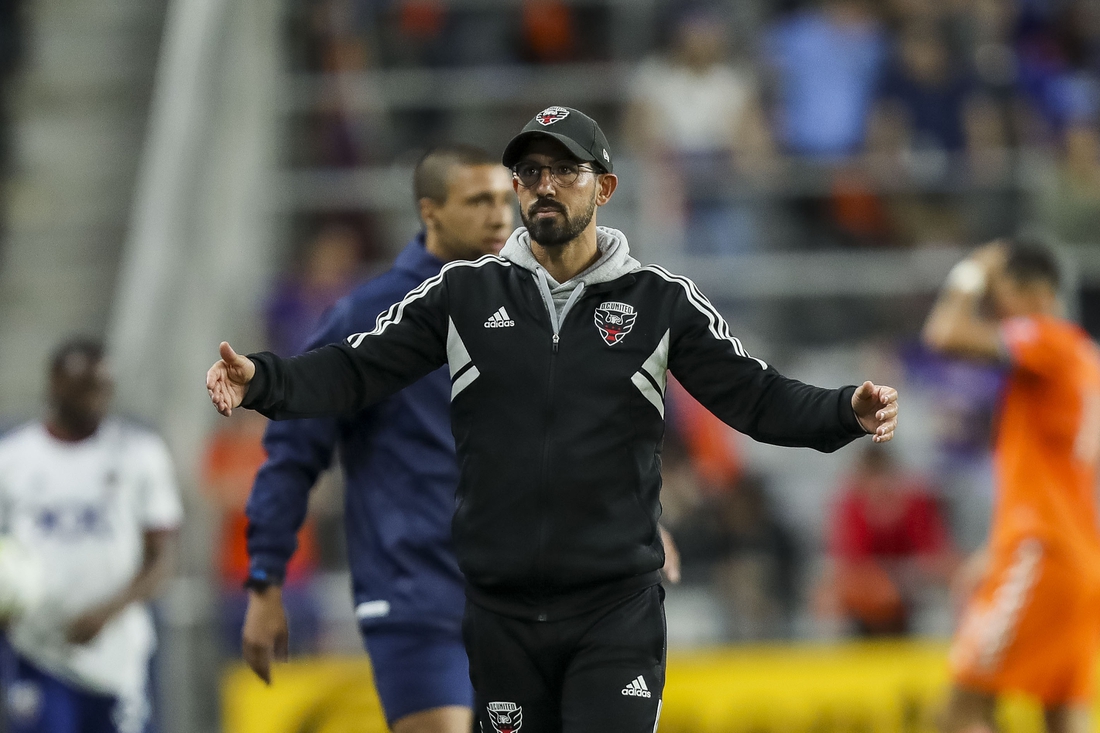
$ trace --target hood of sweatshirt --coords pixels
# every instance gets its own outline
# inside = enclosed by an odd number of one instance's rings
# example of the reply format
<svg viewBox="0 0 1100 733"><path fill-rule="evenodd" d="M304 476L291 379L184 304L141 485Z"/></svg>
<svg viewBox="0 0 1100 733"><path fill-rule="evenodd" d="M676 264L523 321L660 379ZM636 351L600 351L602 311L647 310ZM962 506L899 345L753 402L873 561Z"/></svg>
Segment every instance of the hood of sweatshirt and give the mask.
<svg viewBox="0 0 1100 733"><path fill-rule="evenodd" d="M598 260L573 278L563 283L557 283L536 260L531 250L530 235L524 226L515 230L502 250L500 255L514 264L537 274L541 271L555 299L566 297L581 283L586 287L614 280L640 268L642 264L630 255L626 236L620 230L599 226L597 230L597 246L601 255Z"/></svg>

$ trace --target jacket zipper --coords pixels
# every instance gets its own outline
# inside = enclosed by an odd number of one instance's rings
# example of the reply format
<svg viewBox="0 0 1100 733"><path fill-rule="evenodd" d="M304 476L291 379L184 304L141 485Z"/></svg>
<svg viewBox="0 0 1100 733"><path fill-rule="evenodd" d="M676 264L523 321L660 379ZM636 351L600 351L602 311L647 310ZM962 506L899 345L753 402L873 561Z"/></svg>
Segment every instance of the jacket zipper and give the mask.
<svg viewBox="0 0 1100 733"><path fill-rule="evenodd" d="M559 350L561 324L586 287L582 282L572 291L559 316L550 290L545 271L538 267L536 271L539 291L547 308L552 328L552 349L546 394L546 401L544 439L540 470L540 509L541 515L536 546L535 573L540 595L544 580L544 565L546 546L546 536L552 492L549 483L550 468L549 463L551 443L551 431L554 421L553 403L557 355ZM540 610L536 620L545 621L549 618L544 610ZM539 597L539 607L543 606L544 598Z"/></svg>

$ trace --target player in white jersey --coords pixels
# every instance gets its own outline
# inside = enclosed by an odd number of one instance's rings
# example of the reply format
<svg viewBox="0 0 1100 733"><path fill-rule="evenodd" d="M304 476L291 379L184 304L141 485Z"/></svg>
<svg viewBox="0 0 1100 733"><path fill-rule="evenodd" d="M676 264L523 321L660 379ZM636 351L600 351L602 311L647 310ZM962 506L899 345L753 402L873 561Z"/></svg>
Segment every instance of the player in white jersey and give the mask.
<svg viewBox="0 0 1100 733"><path fill-rule="evenodd" d="M41 580L33 607L10 613L4 620L16 660L5 690L8 733L140 733L147 719L146 676L156 638L146 605L171 569L175 533L183 515L169 453L158 436L106 416L113 386L99 343L75 339L60 346L50 364L48 409L44 420L28 424L0 438L0 533L4 542L16 545L41 568Z"/></svg>

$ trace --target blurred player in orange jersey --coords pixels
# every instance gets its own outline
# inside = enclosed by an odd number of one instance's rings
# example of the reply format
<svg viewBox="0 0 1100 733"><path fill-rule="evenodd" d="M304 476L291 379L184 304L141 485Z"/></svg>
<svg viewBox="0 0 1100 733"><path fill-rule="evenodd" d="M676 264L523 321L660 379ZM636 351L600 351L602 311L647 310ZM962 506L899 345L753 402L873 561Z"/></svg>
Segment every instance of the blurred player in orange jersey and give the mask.
<svg viewBox="0 0 1100 733"><path fill-rule="evenodd" d="M971 560L958 585L968 598L951 653L953 687L944 721L948 733L992 731L996 696L1013 691L1036 697L1043 705L1050 733L1087 733L1100 631L1100 545L1095 494L1097 459L1100 448L1100 356L1086 332L1063 317L1058 297L1059 273L1056 260L1048 249L1033 243L999 242L984 247L954 268L924 327L923 339L934 350L967 358L1004 361L1011 369L1001 407L995 450L997 497L988 546Z"/></svg>

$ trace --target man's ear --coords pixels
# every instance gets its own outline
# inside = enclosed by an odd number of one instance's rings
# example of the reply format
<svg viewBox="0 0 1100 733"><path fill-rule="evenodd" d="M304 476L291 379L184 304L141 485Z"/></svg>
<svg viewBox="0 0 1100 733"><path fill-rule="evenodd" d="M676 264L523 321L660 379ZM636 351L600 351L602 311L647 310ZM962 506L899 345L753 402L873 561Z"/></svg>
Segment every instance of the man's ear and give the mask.
<svg viewBox="0 0 1100 733"><path fill-rule="evenodd" d="M418 205L420 218L426 228L431 229L437 224L436 218L440 204L432 198L425 197L418 200Z"/></svg>
<svg viewBox="0 0 1100 733"><path fill-rule="evenodd" d="M617 188L618 177L615 174L607 173L605 174L600 174L598 178L597 196L596 201L597 205L602 206L608 203Z"/></svg>

